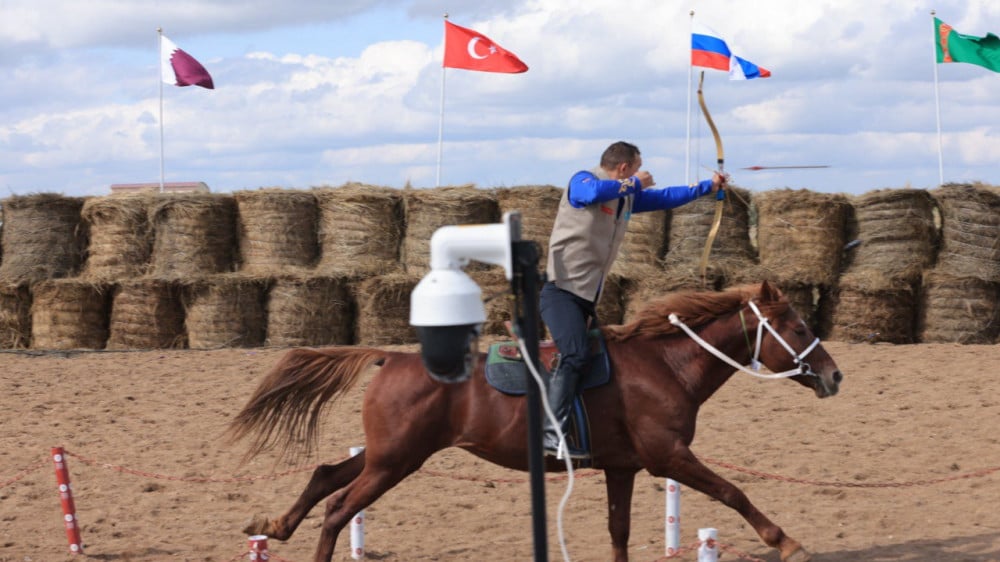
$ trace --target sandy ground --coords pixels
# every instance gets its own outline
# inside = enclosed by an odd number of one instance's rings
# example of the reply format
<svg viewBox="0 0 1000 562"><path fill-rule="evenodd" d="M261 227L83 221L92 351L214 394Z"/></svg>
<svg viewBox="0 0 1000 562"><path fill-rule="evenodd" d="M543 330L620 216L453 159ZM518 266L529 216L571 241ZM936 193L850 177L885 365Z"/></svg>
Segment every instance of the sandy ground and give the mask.
<svg viewBox="0 0 1000 562"><path fill-rule="evenodd" d="M227 424L284 349L239 349L216 351L115 352L41 355L0 353L0 561L227 561L240 559L248 541L239 529L252 514L284 512L304 486L312 464L346 458L350 446L362 445L359 402L364 383L329 410L318 456L280 465L267 455L241 466L244 445L226 445L221 437ZM846 375L840 396L821 401L799 384L737 375L704 407L694 448L701 457L785 478L757 477L717 463L710 466L742 487L758 507L815 554L815 562L880 561L1000 561L1000 457L996 421L1000 416L1000 346L918 345L854 345L832 342L825 344ZM526 474L487 465L461 450L443 452L367 510L366 558L391 561L532 560L531 506ZM610 551L602 474L582 471L565 514L566 539L573 561L609 560ZM721 541L731 549L722 559L735 560L740 553L771 562L778 558L733 511L691 490L683 490L681 544L694 544L698 527L718 527ZM641 472L636 483L630 551L632 561L651 562L664 555L664 481ZM69 556L49 450L54 446L66 447L86 554ZM270 542L276 560L311 561L322 508L318 507L288 543ZM550 560L561 560L555 533L557 506L566 481L556 477L547 482ZM334 560L350 560L348 533L343 533Z"/></svg>

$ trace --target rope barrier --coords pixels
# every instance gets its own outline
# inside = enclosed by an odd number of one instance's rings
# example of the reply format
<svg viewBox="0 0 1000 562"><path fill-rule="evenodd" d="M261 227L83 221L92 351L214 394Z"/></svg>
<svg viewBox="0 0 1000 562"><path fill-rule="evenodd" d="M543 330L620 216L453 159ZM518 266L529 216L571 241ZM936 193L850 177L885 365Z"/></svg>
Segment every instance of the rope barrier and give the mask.
<svg viewBox="0 0 1000 562"><path fill-rule="evenodd" d="M854 482L828 481L791 477L744 467L716 459L701 457L705 463L760 478L796 484L826 487L855 488L901 488L932 485L966 479L985 477L1000 471L1000 466L989 467L944 477L898 482ZM85 464L122 473L151 478L194 483L246 483L279 478L316 469L320 464L294 468L282 472L259 476L242 476L225 478L185 477L170 476L103 462L62 448L61 453L66 457L72 457ZM487 478L453 474L427 469L417 472L430 476L477 482L500 483L525 483L527 478ZM0 488L12 485L44 467L52 459L47 457L20 470L11 477L0 481ZM720 551L731 554L740 559L755 562L766 562L761 559L740 551L729 545L712 541L712 545ZM676 559L686 554L698 551L707 542L699 540L668 555L658 558L652 562ZM235 562L251 555L253 551L243 551L228 562ZM601 474L597 469L578 473L581 478ZM268 559L278 562L292 562L269 552ZM546 477L550 482L565 479L565 474Z"/></svg>
<svg viewBox="0 0 1000 562"><path fill-rule="evenodd" d="M723 461L702 457L704 462L761 478L793 483L826 487L865 488L901 488L919 486L925 486L965 479L982 477L1000 471L1000 466L986 468L970 472L940 478L901 482L872 482L868 483L858 482L822 481L791 477L760 471L731 464Z"/></svg>

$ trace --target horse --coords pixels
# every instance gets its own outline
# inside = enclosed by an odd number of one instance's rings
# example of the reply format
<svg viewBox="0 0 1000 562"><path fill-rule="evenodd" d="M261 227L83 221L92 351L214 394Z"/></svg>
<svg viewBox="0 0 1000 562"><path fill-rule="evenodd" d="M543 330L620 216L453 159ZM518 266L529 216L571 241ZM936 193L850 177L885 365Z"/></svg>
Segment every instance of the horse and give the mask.
<svg viewBox="0 0 1000 562"><path fill-rule="evenodd" d="M741 514L768 546L779 549L782 562L807 562L812 555L759 510L740 489L705 466L690 450L699 409L743 365L759 363L813 390L819 399L837 394L843 374L779 289L766 282L718 291L680 292L655 299L628 324L601 326L613 374L608 384L583 391L583 400L592 420L591 437L592 467L604 471L613 561L627 562L631 503L635 476L642 468L657 477L669 478L716 499ZM465 382L454 384L437 383L426 373L420 354L354 346L322 348L299 348L288 351L264 378L229 428L230 440L252 436L247 458L275 447L285 453L292 447L314 448L323 406L347 390L374 365L379 367L364 394L362 412L365 445L363 452L339 463L318 465L304 490L287 512L275 519L256 515L243 531L287 541L312 508L328 496L314 561L330 562L339 533L352 518L416 470L435 452L455 445L489 462L516 470L528 470L526 399L498 392L484 380L484 354L480 354L476 373ZM546 471L565 470L561 461L546 456Z"/></svg>

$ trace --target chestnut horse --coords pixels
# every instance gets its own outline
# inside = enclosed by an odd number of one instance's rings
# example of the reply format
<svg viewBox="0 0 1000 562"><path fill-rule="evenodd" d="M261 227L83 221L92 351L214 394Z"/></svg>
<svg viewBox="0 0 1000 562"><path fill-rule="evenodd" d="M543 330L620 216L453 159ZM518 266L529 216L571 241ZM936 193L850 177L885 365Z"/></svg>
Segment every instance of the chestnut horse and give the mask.
<svg viewBox="0 0 1000 562"><path fill-rule="evenodd" d="M593 467L605 471L613 561L627 562L631 503L635 475L641 469L698 490L739 512L766 544L779 550L782 561L808 561L811 555L756 508L742 491L701 463L691 451L699 407L735 373L734 367L759 361L774 373L781 373L811 389L821 398L836 394L843 374L779 290L766 283L718 292L678 293L652 301L632 324L602 327L613 372L610 383L584 391L583 398L593 423L591 433ZM365 451L339 463L316 468L305 490L287 512L274 520L259 515L244 531L287 541L313 507L328 496L315 562L330 562L339 533L352 518L417 469L436 451L456 445L487 461L517 470L528 470L526 407L525 397L506 395L488 385L483 374L485 358L481 355L476 373L468 381L456 384L437 383L426 374L419 353L394 352L362 347L290 350L266 376L230 427L232 438L254 435L248 457L275 446L286 452L297 443L314 444L323 405L349 389L371 365L381 366L365 391L362 411ZM546 458L546 470L564 470L562 462ZM716 349L713 356L694 337Z"/></svg>

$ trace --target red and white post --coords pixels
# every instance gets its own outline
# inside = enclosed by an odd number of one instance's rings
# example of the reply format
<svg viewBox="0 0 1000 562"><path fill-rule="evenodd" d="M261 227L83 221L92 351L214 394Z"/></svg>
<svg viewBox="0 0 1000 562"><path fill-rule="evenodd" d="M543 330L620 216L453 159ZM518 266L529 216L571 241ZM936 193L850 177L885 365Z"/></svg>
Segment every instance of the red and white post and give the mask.
<svg viewBox="0 0 1000 562"><path fill-rule="evenodd" d="M264 562L269 560L270 556L268 548L268 537L265 535L254 535L248 537L249 560L253 562Z"/></svg>
<svg viewBox="0 0 1000 562"><path fill-rule="evenodd" d="M700 542L698 552L698 562L718 562L719 557L717 529L713 528L702 528L698 530L698 538Z"/></svg>
<svg viewBox="0 0 1000 562"><path fill-rule="evenodd" d="M51 453L54 464L60 497L66 534L69 544L69 549L72 554L81 554L83 549L80 530L76 514L69 473L63 447L52 447Z"/></svg>
<svg viewBox="0 0 1000 562"><path fill-rule="evenodd" d="M676 556L680 551L680 487L679 483L671 479L666 479L666 519L665 532L666 556Z"/></svg>
<svg viewBox="0 0 1000 562"><path fill-rule="evenodd" d="M350 525L351 557L355 560L360 560L364 558L364 551L365 533L364 528L365 522L364 511L361 511L352 518ZM365 449L362 447L350 447L349 452L352 457L361 453Z"/></svg>

